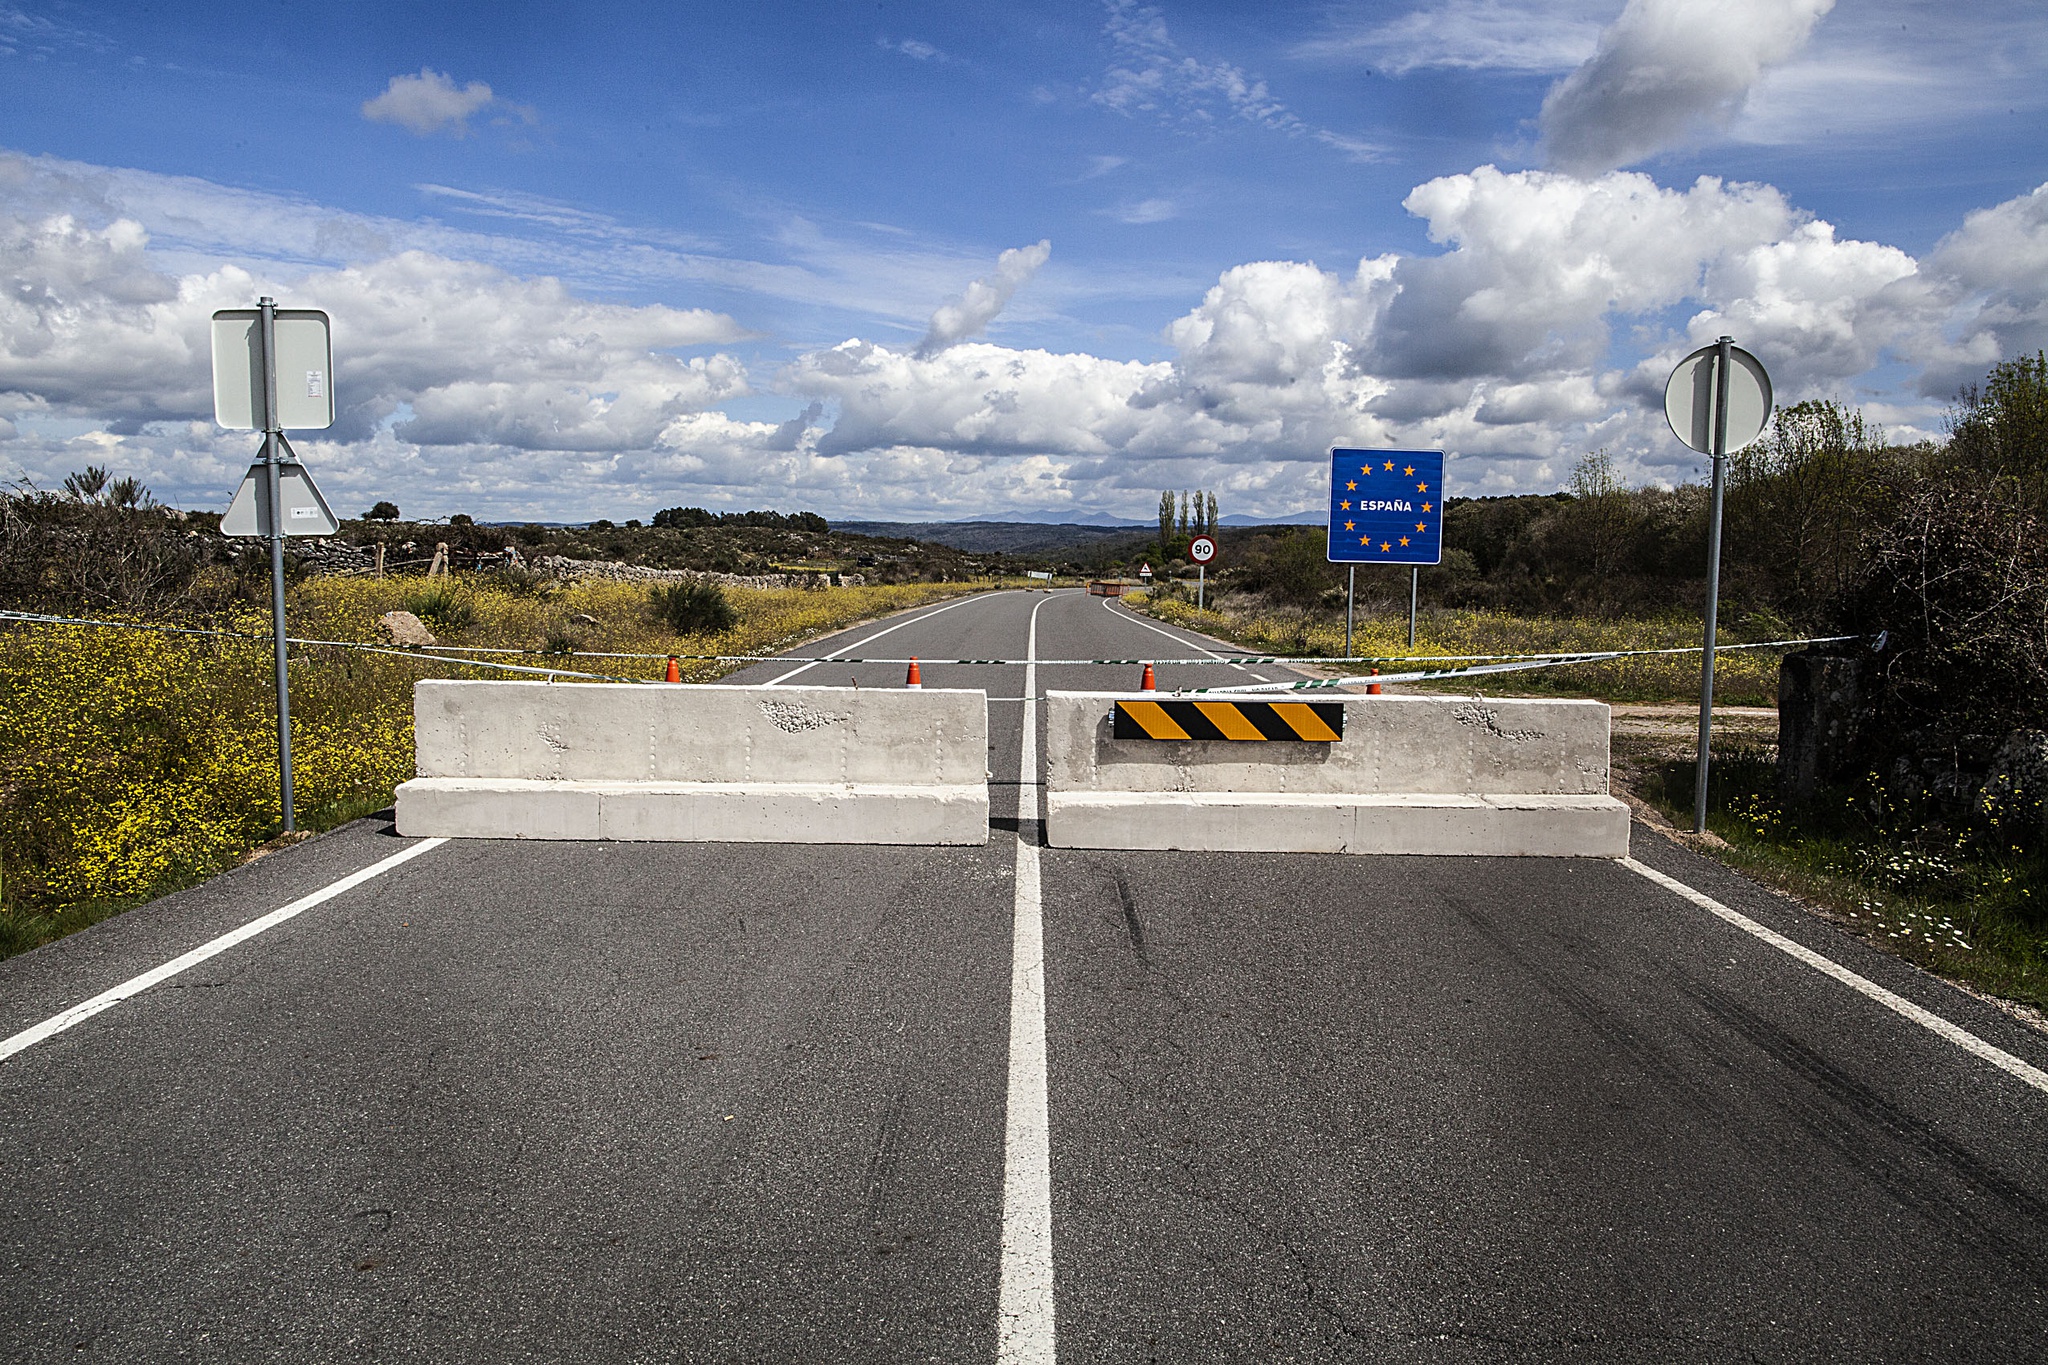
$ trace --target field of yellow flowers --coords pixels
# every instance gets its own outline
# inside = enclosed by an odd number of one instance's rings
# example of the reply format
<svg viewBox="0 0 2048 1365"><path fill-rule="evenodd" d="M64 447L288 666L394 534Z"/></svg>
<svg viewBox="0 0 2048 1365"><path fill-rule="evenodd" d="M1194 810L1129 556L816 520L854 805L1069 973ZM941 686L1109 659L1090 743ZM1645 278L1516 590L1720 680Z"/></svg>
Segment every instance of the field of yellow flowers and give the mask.
<svg viewBox="0 0 2048 1365"><path fill-rule="evenodd" d="M1364 656L1437 656L1593 652L1698 647L1702 628L1697 617L1604 620L1591 618L1522 617L1471 610L1432 610L1418 617L1416 648L1407 647L1407 617L1359 617L1354 626L1353 654ZM1700 683L1700 655L1690 652L1491 675L1440 684L1462 690L1475 686L1497 695L1528 693L1580 696L1627 702L1697 702ZM1203 610L1167 595L1134 595L1132 604L1161 620L1275 655L1342 657L1344 623L1302 616ZM1779 652L1772 650L1720 652L1716 667L1716 698L1725 705L1776 705ZM1739 633L1724 628L1719 638L1724 645L1744 642Z"/></svg>
<svg viewBox="0 0 2048 1365"><path fill-rule="evenodd" d="M268 613L252 608L205 624L254 638L236 639L86 627L17 625L0 630L0 957L230 867L280 831ZM727 589L738 624L717 636L678 636L652 617L646 585L591 581L558 588L506 584L481 575L450 580L316 578L294 585L288 606L289 634L305 638L373 642L377 617L396 608L416 612L445 644L553 649L552 656L512 661L617 676L658 677L664 660L583 659L565 649L653 654L770 653L863 619L989 585L882 585L806 591ZM294 648L290 665L296 814L301 829L323 829L382 807L413 768L411 683L420 677L511 676L427 660L314 646ZM692 663L685 677L703 682L732 671L733 665Z"/></svg>

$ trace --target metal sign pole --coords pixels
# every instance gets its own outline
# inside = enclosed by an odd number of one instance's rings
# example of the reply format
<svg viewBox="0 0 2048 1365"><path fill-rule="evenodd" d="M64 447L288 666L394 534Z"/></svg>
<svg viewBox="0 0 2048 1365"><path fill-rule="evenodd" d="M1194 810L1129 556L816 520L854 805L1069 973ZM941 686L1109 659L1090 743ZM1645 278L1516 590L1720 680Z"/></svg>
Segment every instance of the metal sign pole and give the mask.
<svg viewBox="0 0 2048 1365"><path fill-rule="evenodd" d="M1348 659L1353 653L1353 623L1355 596L1356 564L1349 567L1347 589L1345 648L1344 653Z"/></svg>
<svg viewBox="0 0 2048 1365"><path fill-rule="evenodd" d="M284 515L281 489L282 433L278 418L274 298L265 295L259 299L263 421L271 567L274 659L281 806L284 832L295 832L285 612L284 550Z"/></svg>
<svg viewBox="0 0 2048 1365"><path fill-rule="evenodd" d="M1419 566L1413 566L1411 570L1411 592L1408 635L1408 646L1411 651L1416 647L1416 630L1417 602L1419 591Z"/></svg>
<svg viewBox="0 0 2048 1365"><path fill-rule="evenodd" d="M1723 335L1716 342L1712 455L1712 493L1709 536L1707 588L1693 833L1705 833L1710 759L1710 737L1718 610L1718 586L1721 552L1723 502L1727 433L1729 378L1732 338Z"/></svg>
<svg viewBox="0 0 2048 1365"><path fill-rule="evenodd" d="M1204 609L1205 602L1206 564L1198 565L1198 611Z"/></svg>

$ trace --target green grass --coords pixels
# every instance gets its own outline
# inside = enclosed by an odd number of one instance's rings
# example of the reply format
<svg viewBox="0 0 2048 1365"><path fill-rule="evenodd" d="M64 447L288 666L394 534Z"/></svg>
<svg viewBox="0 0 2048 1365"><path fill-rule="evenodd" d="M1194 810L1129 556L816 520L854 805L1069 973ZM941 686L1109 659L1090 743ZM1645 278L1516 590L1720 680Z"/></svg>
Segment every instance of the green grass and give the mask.
<svg viewBox="0 0 2048 1365"><path fill-rule="evenodd" d="M1758 880L1796 896L1874 944L1933 972L2008 999L2048 1009L2048 855L2020 844L1993 824L1950 823L1893 807L1874 783L1823 789L1811 802L1790 802L1778 797L1773 749L1752 744L1716 754L1710 777L1708 828L1730 845L1724 859ZM1690 825L1695 770L1691 759L1675 759L1667 748L1643 772L1639 793L1685 827Z"/></svg>

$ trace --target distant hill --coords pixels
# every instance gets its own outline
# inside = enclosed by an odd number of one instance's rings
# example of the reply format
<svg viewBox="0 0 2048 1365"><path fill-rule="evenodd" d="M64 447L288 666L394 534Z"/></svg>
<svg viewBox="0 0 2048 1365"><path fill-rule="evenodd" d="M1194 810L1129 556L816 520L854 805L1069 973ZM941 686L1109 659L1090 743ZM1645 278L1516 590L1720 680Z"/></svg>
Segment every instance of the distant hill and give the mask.
<svg viewBox="0 0 2048 1365"><path fill-rule="evenodd" d="M1263 517L1251 516L1240 514L1226 515L1219 518L1219 525L1223 527L1241 528L1246 527L1290 525L1325 525L1326 513L1319 511L1311 510L1291 514Z"/></svg>
<svg viewBox="0 0 2048 1365"><path fill-rule="evenodd" d="M829 522L834 532L866 536L916 539L972 553L1000 553L1022 555L1068 553L1139 545L1155 539L1156 528L1147 522L1104 525L1026 521L895 522L833 521ZM1241 514L1222 517L1219 524L1232 529L1270 525L1324 524L1321 513L1305 512L1288 516L1260 518Z"/></svg>
<svg viewBox="0 0 2048 1365"><path fill-rule="evenodd" d="M1047 524L1013 521L907 522L831 521L832 531L861 536L916 539L972 553L1038 554L1098 549L1123 544L1136 544L1152 537L1156 531L1143 525L1113 525Z"/></svg>

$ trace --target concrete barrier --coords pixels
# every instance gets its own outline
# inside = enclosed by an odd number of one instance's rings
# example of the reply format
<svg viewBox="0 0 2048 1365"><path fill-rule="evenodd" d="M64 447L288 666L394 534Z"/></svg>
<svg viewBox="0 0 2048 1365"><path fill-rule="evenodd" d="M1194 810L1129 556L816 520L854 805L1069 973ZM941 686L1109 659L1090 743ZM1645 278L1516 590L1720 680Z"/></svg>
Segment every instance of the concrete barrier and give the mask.
<svg viewBox="0 0 2048 1365"><path fill-rule="evenodd" d="M1415 696L1344 697L1343 739L1331 742L1115 739L1110 732L1113 703L1132 694L1052 692L1047 695L1047 839L1059 847L1309 852L1623 857L1628 853L1629 816L1626 805L1608 794L1609 710L1603 703Z"/></svg>
<svg viewBox="0 0 2048 1365"><path fill-rule="evenodd" d="M407 836L826 843L985 844L988 838L987 707L983 691L612 684L432 680L415 685L417 777L397 788L398 831Z"/></svg>

